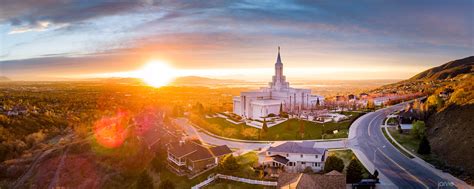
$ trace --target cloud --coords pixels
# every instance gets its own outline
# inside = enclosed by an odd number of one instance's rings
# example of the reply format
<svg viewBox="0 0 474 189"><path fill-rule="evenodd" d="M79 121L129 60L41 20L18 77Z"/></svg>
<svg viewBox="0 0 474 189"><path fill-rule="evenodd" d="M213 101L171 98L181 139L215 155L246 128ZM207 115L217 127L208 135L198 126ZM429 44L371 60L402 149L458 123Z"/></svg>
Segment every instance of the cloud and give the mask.
<svg viewBox="0 0 474 189"><path fill-rule="evenodd" d="M101 1L97 0L85 1L74 1L52 0L27 0L23 1L11 0L2 1L2 4L0 14L0 23L9 23L14 28L9 33L18 33L30 31L44 31L48 28L53 26L57 27L80 22L95 18L112 15L115 15L123 12L132 11L140 7L146 6L146 3L139 1Z"/></svg>

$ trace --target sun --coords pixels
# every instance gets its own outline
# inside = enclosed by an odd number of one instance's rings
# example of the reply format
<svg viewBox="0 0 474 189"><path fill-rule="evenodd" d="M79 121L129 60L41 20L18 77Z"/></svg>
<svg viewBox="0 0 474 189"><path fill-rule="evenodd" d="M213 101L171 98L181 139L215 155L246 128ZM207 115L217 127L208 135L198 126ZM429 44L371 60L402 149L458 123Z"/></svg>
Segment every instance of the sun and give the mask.
<svg viewBox="0 0 474 189"><path fill-rule="evenodd" d="M149 85L155 87L159 87L164 86L170 83L175 76L175 70L171 67L166 62L153 60L149 62L142 67L138 72L139 76L138 77L142 78L143 81Z"/></svg>

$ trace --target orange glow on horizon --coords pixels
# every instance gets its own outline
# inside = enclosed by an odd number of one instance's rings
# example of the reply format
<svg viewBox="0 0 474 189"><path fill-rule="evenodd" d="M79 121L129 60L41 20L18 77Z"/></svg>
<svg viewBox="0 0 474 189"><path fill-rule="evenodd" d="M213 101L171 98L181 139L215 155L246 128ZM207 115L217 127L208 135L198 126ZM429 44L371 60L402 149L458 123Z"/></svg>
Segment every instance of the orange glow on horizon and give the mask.
<svg viewBox="0 0 474 189"><path fill-rule="evenodd" d="M146 83L151 86L155 87L159 87L164 86L170 83L175 76L176 71L172 68L166 63L162 61L151 61L146 64L139 70L137 72L137 76L142 79Z"/></svg>

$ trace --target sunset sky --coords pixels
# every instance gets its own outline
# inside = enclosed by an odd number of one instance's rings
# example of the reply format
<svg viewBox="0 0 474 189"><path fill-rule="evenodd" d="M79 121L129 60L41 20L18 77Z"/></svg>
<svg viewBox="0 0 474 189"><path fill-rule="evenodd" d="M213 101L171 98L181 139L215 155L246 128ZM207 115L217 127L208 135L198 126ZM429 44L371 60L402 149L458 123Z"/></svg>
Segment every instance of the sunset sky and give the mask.
<svg viewBox="0 0 474 189"><path fill-rule="evenodd" d="M276 59L277 47L281 45L281 52L285 73L290 81L296 79L405 79L425 69L474 54L474 5L472 0L458 1L337 1L293 1L289 0L273 1L260 0L256 1L188 1L180 3L173 1L134 1L130 0L104 1L2 0L0 7L0 74L16 80L49 80L69 78L124 76L151 61L167 62L178 76L190 75L247 80L269 80Z"/></svg>

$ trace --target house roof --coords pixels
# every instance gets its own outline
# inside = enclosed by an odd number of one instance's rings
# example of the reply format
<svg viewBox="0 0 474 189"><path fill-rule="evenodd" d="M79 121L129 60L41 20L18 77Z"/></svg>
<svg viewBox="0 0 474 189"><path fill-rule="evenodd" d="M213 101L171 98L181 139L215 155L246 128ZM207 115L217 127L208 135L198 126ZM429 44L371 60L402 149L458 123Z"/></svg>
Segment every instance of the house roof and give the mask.
<svg viewBox="0 0 474 189"><path fill-rule="evenodd" d="M233 152L225 145L209 148L203 146L192 141L185 141L183 142L174 142L170 143L169 153L170 153L179 158L185 157L190 160L193 161L203 160L205 159L214 158L215 156L219 156L227 154Z"/></svg>
<svg viewBox="0 0 474 189"><path fill-rule="evenodd" d="M278 188L284 188L307 189L342 189L346 188L346 176L343 174L336 171L332 171L324 175L320 174L288 173L284 172L279 175L278 184Z"/></svg>
<svg viewBox="0 0 474 189"><path fill-rule="evenodd" d="M228 146L226 145L220 145L222 146L211 147L210 149L212 153L216 156L221 156L227 154L232 153L232 152Z"/></svg>
<svg viewBox="0 0 474 189"><path fill-rule="evenodd" d="M196 146L196 151L185 157L188 159L192 161L197 161L206 159L213 158L215 157L209 149L203 146L199 145Z"/></svg>
<svg viewBox="0 0 474 189"><path fill-rule="evenodd" d="M176 141L170 143L169 153L173 154L174 156L179 158L192 153L196 151L196 145L194 142L186 141L184 142Z"/></svg>
<svg viewBox="0 0 474 189"><path fill-rule="evenodd" d="M273 155L275 156L271 156L272 160L276 162L278 162L285 165L287 164L289 160L286 158L280 155Z"/></svg>
<svg viewBox="0 0 474 189"><path fill-rule="evenodd" d="M294 153L313 154L322 154L327 150L324 148L318 148L314 147L315 143L316 142L312 142L306 141L304 142L286 142L274 147L273 146L268 149L269 152L277 152Z"/></svg>

